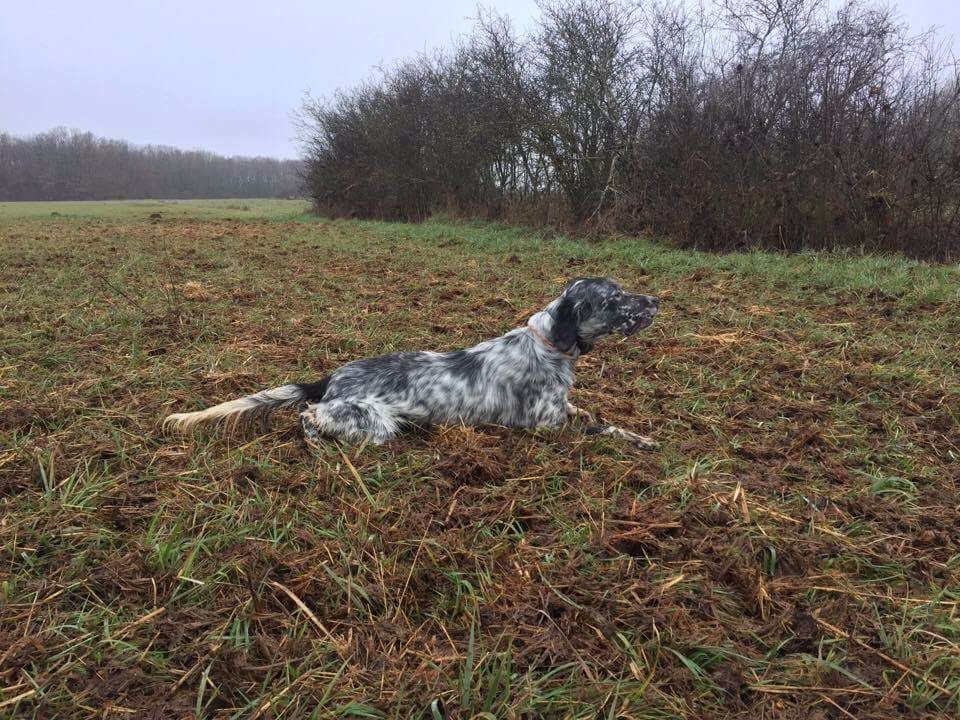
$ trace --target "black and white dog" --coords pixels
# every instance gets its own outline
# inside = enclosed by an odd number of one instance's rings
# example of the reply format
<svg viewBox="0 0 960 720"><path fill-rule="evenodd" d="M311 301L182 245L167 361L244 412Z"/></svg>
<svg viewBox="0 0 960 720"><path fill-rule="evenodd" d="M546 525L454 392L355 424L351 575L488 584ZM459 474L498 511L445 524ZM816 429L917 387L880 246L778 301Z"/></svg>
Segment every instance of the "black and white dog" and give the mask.
<svg viewBox="0 0 960 720"><path fill-rule="evenodd" d="M590 277L570 280L562 294L528 320L527 325L467 349L450 352L402 352L349 362L318 382L286 385L229 401L198 412L172 414L164 420L164 427L183 431L203 422L224 419L230 423L266 417L276 409L299 404L301 425L308 443L317 443L324 436L355 443L368 442L381 444L393 438L403 427L444 423L473 425L490 424L521 428L557 427L573 417L582 416L592 422L592 416L569 403L568 394L574 382L574 369L578 356L591 350L598 340L615 332L627 336L651 325L660 305L657 297L627 293L611 279ZM614 435L648 450L657 446L656 441L610 425L589 427L588 432Z"/></svg>

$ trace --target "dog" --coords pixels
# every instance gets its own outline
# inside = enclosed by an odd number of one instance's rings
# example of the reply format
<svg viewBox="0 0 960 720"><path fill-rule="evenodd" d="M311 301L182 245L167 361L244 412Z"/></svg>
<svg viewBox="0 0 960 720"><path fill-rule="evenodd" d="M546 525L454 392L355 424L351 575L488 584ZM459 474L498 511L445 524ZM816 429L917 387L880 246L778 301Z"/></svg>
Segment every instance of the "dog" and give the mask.
<svg viewBox="0 0 960 720"><path fill-rule="evenodd" d="M601 338L617 333L627 337L651 325L661 305L657 297L626 292L617 282L607 278L586 277L569 280L563 292L544 309L531 316L526 325L467 349L450 352L401 352L349 362L317 382L285 385L232 400L201 411L168 415L162 424L165 429L184 432L201 423L222 420L230 424L266 418L278 409L298 405L302 430L307 444L316 445L325 437L353 443L384 444L407 427L449 423L472 425L490 424L518 428L556 428L579 416L595 423L591 414L572 405L568 400L578 356L590 352ZM658 447L654 440L611 425L592 425L585 432L614 436L646 450Z"/></svg>

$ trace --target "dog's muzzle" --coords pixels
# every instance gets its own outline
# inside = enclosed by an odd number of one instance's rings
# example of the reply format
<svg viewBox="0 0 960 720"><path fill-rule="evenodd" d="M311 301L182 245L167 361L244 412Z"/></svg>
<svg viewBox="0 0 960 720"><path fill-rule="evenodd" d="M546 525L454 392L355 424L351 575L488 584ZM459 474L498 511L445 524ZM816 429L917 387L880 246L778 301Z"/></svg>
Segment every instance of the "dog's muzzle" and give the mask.
<svg viewBox="0 0 960 720"><path fill-rule="evenodd" d="M652 325L655 315L659 312L660 304L659 298L653 296L637 295L632 298L632 307L627 311L628 321L618 329L626 337L631 335Z"/></svg>

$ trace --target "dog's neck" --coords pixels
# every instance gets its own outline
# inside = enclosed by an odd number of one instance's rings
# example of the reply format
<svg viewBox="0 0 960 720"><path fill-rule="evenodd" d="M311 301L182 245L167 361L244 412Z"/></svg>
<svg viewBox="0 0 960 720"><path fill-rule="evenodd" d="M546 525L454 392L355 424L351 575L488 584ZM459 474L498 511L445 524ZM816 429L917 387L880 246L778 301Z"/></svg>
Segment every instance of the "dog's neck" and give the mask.
<svg viewBox="0 0 960 720"><path fill-rule="evenodd" d="M579 349L575 345L571 352L560 350L550 338L553 326L553 316L546 310L535 313L527 322L527 328L539 343L545 346L554 352L575 362L579 354Z"/></svg>

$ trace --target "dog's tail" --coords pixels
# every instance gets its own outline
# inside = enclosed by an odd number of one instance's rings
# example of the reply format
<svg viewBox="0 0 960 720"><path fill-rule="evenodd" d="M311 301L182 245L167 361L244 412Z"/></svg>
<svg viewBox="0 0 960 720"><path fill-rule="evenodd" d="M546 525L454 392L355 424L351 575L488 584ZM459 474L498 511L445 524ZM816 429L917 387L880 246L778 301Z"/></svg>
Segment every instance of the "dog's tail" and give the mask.
<svg viewBox="0 0 960 720"><path fill-rule="evenodd" d="M325 395L329 377L313 383L288 384L225 402L201 411L172 414L165 418L162 424L163 429L168 431L185 432L199 424L222 421L230 427L258 420L265 420L278 409L292 406L304 401L317 402Z"/></svg>

